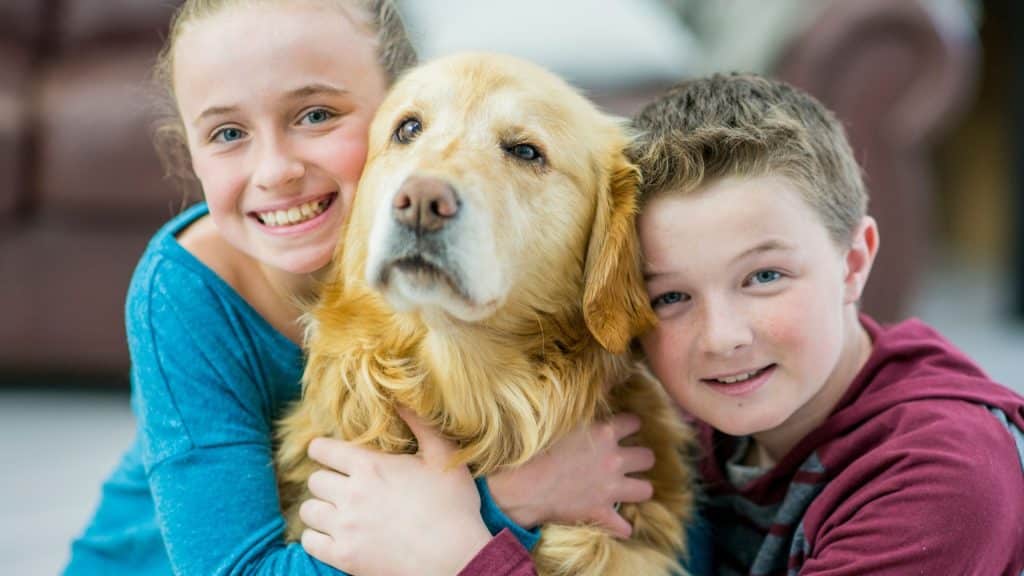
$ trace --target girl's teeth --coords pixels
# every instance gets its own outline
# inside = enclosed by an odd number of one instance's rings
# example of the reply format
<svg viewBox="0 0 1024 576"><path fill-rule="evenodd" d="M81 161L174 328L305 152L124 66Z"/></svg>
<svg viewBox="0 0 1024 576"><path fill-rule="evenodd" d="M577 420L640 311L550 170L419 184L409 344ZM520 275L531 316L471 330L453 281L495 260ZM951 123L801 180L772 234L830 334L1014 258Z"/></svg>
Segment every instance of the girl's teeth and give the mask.
<svg viewBox="0 0 1024 576"><path fill-rule="evenodd" d="M327 201L320 200L306 203L299 206L289 208L288 210L281 210L256 213L258 217L265 225L271 227L286 226L300 223L311 219L321 214L326 209Z"/></svg>

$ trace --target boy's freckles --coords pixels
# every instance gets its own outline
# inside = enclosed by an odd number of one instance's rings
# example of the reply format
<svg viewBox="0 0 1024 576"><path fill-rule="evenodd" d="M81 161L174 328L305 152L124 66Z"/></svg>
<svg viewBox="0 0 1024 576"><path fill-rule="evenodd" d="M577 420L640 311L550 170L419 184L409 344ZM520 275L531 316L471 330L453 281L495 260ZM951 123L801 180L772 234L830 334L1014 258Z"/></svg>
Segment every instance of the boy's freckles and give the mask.
<svg viewBox="0 0 1024 576"><path fill-rule="evenodd" d="M859 326L855 309L839 297L843 292L843 258L818 215L806 204L797 187L782 177L737 177L714 180L689 193L666 192L647 203L638 219L638 231L659 325L641 340L651 366L671 396L686 411L727 433L740 435L790 429L815 420L815 415L829 408L818 392L851 375L841 374L854 325ZM666 293L685 293L686 299L660 299Z"/></svg>

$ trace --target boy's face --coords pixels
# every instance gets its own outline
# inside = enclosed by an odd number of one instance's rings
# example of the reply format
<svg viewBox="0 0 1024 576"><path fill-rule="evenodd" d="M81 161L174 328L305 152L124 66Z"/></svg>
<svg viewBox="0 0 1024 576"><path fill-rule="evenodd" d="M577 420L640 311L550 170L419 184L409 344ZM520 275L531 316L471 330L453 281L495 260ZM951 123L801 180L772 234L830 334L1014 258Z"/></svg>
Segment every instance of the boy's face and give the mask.
<svg viewBox="0 0 1024 576"><path fill-rule="evenodd" d="M649 296L659 320L658 327L641 339L652 369L677 403L692 415L731 435L750 435L774 430L785 434L787 428L799 438L825 417L858 370L858 339L863 332L855 308L874 253L874 223L867 217L850 249L839 249L816 213L807 205L791 182L780 177L718 179L685 196L668 192L647 205L638 221ZM872 237L868 248L859 240L866 233Z"/></svg>

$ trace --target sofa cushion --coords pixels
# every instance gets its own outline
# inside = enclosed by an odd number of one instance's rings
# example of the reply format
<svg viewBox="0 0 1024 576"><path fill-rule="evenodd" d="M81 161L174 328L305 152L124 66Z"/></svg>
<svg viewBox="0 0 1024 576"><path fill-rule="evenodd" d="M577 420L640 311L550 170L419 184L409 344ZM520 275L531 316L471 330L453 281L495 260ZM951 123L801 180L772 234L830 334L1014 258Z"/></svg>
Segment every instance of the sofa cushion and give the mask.
<svg viewBox="0 0 1024 576"><path fill-rule="evenodd" d="M4 321L0 323L0 366L7 370L43 373L47 372L124 373L129 361L124 330L124 302L131 274L153 230L125 226L74 231L65 226L40 224L20 230L0 243L0 302L4 303Z"/></svg>
<svg viewBox="0 0 1024 576"><path fill-rule="evenodd" d="M151 139L155 91L148 83L153 56L149 50L119 51L112 53L91 52L89 57L64 61L49 69L41 81L36 111L40 142L38 197L33 202L42 217L70 222L120 222L125 219L158 222L165 221L180 203L182 196L170 182L161 178L162 170Z"/></svg>
<svg viewBox="0 0 1024 576"><path fill-rule="evenodd" d="M26 129L26 100L28 88L28 53L19 46L0 41L0 226L14 217L14 212L21 199L21 194L25 183L28 137Z"/></svg>
<svg viewBox="0 0 1024 576"><path fill-rule="evenodd" d="M141 43L158 48L166 34L170 17L176 7L181 4L181 0L61 0L62 13L58 25L58 49L64 53L79 51L90 46L108 44Z"/></svg>
<svg viewBox="0 0 1024 576"><path fill-rule="evenodd" d="M45 26L44 15L48 3L41 0L3 0L0 4L0 39L10 39L28 46L34 46Z"/></svg>

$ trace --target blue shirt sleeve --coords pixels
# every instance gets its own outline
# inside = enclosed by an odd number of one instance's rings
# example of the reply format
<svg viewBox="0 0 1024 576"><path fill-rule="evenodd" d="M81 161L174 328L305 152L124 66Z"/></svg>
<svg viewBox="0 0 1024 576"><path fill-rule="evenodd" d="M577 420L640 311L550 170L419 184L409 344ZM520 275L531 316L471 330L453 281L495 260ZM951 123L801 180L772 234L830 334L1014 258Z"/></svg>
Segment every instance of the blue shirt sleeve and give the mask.
<svg viewBox="0 0 1024 576"><path fill-rule="evenodd" d="M527 530L517 524L500 510L493 498L485 478L481 477L476 479L477 486L481 500L481 516L492 535L497 535L503 528L508 528L512 533L528 551L532 551L540 540L540 527L532 530Z"/></svg>
<svg viewBox="0 0 1024 576"><path fill-rule="evenodd" d="M144 285L135 287L129 296L128 317L129 346L133 362L133 400L138 418L144 465L153 495L158 522L174 572L181 575L263 574L318 575L342 574L307 555L299 544L286 545L273 465L271 439L272 423L281 407L270 380L286 374L260 355L273 355L274 339L269 340L225 294L202 277L171 263L168 269L154 273Z"/></svg>

